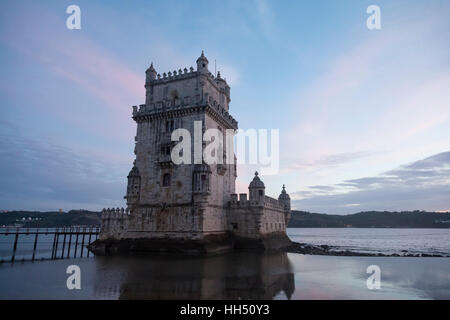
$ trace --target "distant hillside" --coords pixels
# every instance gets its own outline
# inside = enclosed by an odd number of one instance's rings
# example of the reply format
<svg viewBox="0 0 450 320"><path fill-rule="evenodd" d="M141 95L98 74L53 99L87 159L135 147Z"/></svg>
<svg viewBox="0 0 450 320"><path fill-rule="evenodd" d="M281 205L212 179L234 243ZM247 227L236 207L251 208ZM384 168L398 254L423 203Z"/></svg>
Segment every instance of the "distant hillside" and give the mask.
<svg viewBox="0 0 450 320"><path fill-rule="evenodd" d="M450 212L442 213L419 211L395 212L379 212L377 211L363 212L347 215L335 215L312 213L301 211L297 211L293 210L291 219L288 226L292 228L325 228L354 227L359 228L363 227L384 228L450 228Z"/></svg>
<svg viewBox="0 0 450 320"><path fill-rule="evenodd" d="M0 226L39 227L52 227L75 226L100 226L100 219L101 213L92 211L82 210L72 210L68 212L44 212L22 211L16 211L0 212Z"/></svg>
<svg viewBox="0 0 450 320"><path fill-rule="evenodd" d="M450 228L450 212L446 213L440 213L420 211L398 212L378 212L376 211L364 212L348 215L335 215L312 213L293 210L291 219L288 227L309 228L371 227L378 228ZM81 210L72 210L68 212L48 212L16 211L0 212L0 226L42 227L85 226L100 226L100 212Z"/></svg>

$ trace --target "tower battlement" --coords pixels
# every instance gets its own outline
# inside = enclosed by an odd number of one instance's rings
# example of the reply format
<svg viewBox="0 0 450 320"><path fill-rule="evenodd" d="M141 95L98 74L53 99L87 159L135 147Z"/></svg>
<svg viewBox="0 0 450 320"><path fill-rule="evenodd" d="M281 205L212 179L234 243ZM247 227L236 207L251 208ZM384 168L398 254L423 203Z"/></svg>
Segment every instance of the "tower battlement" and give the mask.
<svg viewBox="0 0 450 320"><path fill-rule="evenodd" d="M209 103L213 105L219 105L227 111L229 110L230 96L230 88L225 79L221 78L219 71L216 77L208 70L208 61L202 51L202 55L197 60L197 69L195 72L193 67L176 70L162 73L162 76L157 72L152 63L146 72L146 80L145 84L146 92L146 105L157 103L163 103L167 104L170 102L175 103L181 101L192 103Z"/></svg>
<svg viewBox="0 0 450 320"><path fill-rule="evenodd" d="M240 194L231 194L231 198L229 204L231 208L242 208L254 206L255 207L265 207L281 211L284 211L284 205L276 199L272 198L268 196L264 196L264 198L260 199L252 200L248 199L246 193L242 193ZM239 195L239 200L237 199Z"/></svg>
<svg viewBox="0 0 450 320"><path fill-rule="evenodd" d="M206 74L202 74L194 70L195 69L191 66L188 70L185 66L185 68L166 72L163 72L162 75L159 73L157 73L155 78L148 77L146 81L146 85L149 84L166 84L173 81L194 77L200 75L207 76L209 80L214 81L215 85L220 89L220 86L223 86L223 84L227 84L226 79L221 78L219 71L217 76L208 71Z"/></svg>

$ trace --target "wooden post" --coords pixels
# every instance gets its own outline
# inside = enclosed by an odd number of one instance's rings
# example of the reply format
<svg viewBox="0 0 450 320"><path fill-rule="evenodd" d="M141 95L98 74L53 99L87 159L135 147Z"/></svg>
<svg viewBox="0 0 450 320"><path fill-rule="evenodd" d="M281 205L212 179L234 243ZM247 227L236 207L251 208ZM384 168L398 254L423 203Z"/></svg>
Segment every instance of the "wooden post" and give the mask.
<svg viewBox="0 0 450 320"><path fill-rule="evenodd" d="M72 228L71 226L69 233L70 234L69 239L68 250L67 254L67 258L71 257L70 256L71 243L72 235Z"/></svg>
<svg viewBox="0 0 450 320"><path fill-rule="evenodd" d="M79 236L78 229L77 227L76 229L76 234L75 247L74 258L76 258L77 251L78 241Z"/></svg>
<svg viewBox="0 0 450 320"><path fill-rule="evenodd" d="M82 237L81 252L81 257L83 257L84 244L85 234L85 227L83 227L82 233Z"/></svg>
<svg viewBox="0 0 450 320"><path fill-rule="evenodd" d="M35 260L35 256L37 244L38 236L39 232L37 230L35 236L33 251L32 260L33 261Z"/></svg>
<svg viewBox="0 0 450 320"><path fill-rule="evenodd" d="M14 244L13 249L13 253L11 258L11 262L14 263L15 257L17 246L19 236L18 229L16 232Z"/></svg>
<svg viewBox="0 0 450 320"><path fill-rule="evenodd" d="M55 232L54 237L52 249L51 259L55 258L54 257L55 248L56 240L56 234Z"/></svg>
<svg viewBox="0 0 450 320"><path fill-rule="evenodd" d="M56 234L56 242L55 246L54 259L57 259L57 252L58 248L59 236L58 228L57 228L56 232L55 236Z"/></svg>
<svg viewBox="0 0 450 320"><path fill-rule="evenodd" d="M63 235L64 233L63 240L63 246L62 248L61 259L65 258L64 257L65 248L66 242L66 229L64 226L63 231Z"/></svg>
<svg viewBox="0 0 450 320"><path fill-rule="evenodd" d="M92 227L89 227L89 231L88 246L91 242L92 228ZM87 250L87 257L89 257L90 252L91 251Z"/></svg>

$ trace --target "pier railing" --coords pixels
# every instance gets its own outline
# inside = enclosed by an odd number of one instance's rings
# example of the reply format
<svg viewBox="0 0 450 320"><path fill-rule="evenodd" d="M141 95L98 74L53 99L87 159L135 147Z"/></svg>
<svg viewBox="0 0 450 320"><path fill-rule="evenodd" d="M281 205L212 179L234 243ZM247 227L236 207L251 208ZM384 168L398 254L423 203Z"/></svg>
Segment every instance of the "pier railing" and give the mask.
<svg viewBox="0 0 450 320"><path fill-rule="evenodd" d="M100 231L100 227L73 227L51 228L12 228L4 227L0 229L0 235L2 240L0 243L0 250L3 254L0 258L0 262L9 262L13 263L18 260L23 261L48 260L62 259L83 257L85 251L88 258L90 253L86 246L97 239ZM21 257L17 258L18 247L24 247L25 254L21 254ZM11 253L10 258L4 258L3 253L9 251L8 247L10 247Z"/></svg>

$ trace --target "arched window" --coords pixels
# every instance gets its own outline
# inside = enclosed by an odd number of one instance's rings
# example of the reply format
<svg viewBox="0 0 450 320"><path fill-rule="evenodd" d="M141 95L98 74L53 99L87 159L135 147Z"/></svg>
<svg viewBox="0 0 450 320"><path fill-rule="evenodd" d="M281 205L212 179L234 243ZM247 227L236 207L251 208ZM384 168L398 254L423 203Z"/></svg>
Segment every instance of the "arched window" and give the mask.
<svg viewBox="0 0 450 320"><path fill-rule="evenodd" d="M171 183L171 177L169 173L165 173L163 176L163 187L169 187Z"/></svg>

